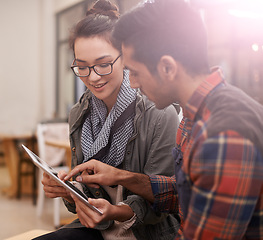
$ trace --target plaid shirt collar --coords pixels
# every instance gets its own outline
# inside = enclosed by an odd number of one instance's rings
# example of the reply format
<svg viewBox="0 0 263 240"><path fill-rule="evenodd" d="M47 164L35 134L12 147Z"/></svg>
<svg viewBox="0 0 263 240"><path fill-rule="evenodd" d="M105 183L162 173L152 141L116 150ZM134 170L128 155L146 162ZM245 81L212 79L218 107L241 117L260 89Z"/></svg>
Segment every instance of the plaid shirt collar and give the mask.
<svg viewBox="0 0 263 240"><path fill-rule="evenodd" d="M194 121L198 112L201 107L202 104L209 93L216 87L221 83L225 83L222 72L219 68L213 68L211 74L199 85L190 98L185 107L184 111L185 117L193 121Z"/></svg>

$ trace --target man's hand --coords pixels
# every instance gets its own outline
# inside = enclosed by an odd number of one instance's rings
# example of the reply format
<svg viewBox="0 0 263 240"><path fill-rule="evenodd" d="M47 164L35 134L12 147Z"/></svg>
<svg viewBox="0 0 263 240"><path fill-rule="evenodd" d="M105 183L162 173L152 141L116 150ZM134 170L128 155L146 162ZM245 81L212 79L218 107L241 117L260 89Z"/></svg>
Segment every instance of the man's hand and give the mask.
<svg viewBox="0 0 263 240"><path fill-rule="evenodd" d="M65 188L60 185L54 180L46 173L43 173L43 178L41 182L42 182L44 191L45 191L45 195L49 198L63 197L64 198L68 201L72 203L74 202L69 193ZM58 177L63 180L67 173L63 171L61 171L58 173Z"/></svg>
<svg viewBox="0 0 263 240"><path fill-rule="evenodd" d="M91 160L87 162L79 165L74 168L63 180L67 180L79 173L81 173L81 175L76 178L76 181L83 183L90 187L94 187L98 189L99 185L113 186L111 185L117 185L119 184L118 180L122 178L122 176L126 171L115 168L109 165L96 160Z"/></svg>
<svg viewBox="0 0 263 240"><path fill-rule="evenodd" d="M82 174L76 178L76 181L83 183L91 187L97 188L101 185L111 186L116 185L121 185L128 189L133 193L141 196L150 202L154 202L154 197L151 186L150 180L148 175L128 171L115 168L109 165L96 160L90 160L87 162L79 165L74 168L63 180L67 180L79 173Z"/></svg>

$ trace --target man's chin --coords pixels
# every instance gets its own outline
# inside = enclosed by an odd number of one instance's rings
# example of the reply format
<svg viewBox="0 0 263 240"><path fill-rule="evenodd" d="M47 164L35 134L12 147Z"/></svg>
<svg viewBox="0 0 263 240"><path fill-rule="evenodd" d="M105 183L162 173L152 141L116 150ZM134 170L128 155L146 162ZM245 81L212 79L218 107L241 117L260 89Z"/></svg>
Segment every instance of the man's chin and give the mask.
<svg viewBox="0 0 263 240"><path fill-rule="evenodd" d="M159 103L154 102L156 108L160 110L165 108L166 106L167 108L167 105L163 105Z"/></svg>
<svg viewBox="0 0 263 240"><path fill-rule="evenodd" d="M154 103L156 108L160 110L163 109L169 105L164 105L158 102L156 102L152 99L147 96L143 91L144 90L140 89L141 94L145 95L150 101Z"/></svg>

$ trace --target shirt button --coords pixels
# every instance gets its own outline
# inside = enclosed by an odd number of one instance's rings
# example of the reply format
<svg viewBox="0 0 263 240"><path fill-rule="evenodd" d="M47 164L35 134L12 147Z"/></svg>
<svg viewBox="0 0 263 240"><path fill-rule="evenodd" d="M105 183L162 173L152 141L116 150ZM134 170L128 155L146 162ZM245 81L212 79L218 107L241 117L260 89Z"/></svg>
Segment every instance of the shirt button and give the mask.
<svg viewBox="0 0 263 240"><path fill-rule="evenodd" d="M127 155L129 155L131 152L132 151L127 151Z"/></svg>
<svg viewBox="0 0 263 240"><path fill-rule="evenodd" d="M73 146L72 151L75 152L76 150L75 146L74 148Z"/></svg>
<svg viewBox="0 0 263 240"><path fill-rule="evenodd" d="M95 191L95 195L98 196L100 195L100 191Z"/></svg>

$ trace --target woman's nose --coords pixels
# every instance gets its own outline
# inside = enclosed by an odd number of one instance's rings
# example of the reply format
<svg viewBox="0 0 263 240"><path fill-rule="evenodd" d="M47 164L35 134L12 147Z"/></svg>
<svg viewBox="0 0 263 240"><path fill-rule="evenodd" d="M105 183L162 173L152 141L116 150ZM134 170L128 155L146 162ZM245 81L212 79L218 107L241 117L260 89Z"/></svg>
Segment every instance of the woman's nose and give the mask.
<svg viewBox="0 0 263 240"><path fill-rule="evenodd" d="M95 69L91 69L90 74L88 77L88 80L93 82L97 81L101 79L101 76L97 74L94 70Z"/></svg>

